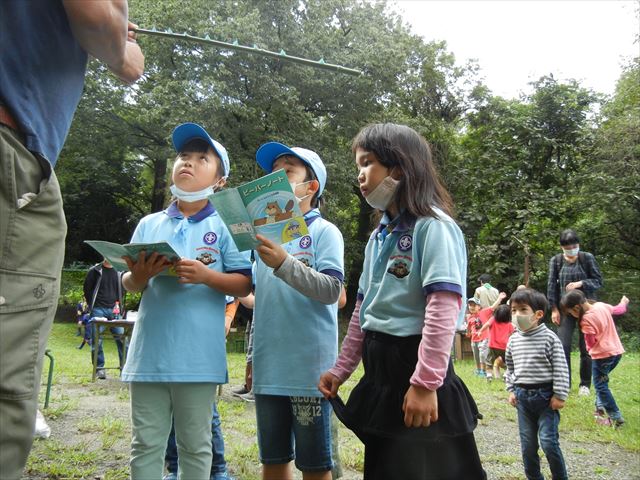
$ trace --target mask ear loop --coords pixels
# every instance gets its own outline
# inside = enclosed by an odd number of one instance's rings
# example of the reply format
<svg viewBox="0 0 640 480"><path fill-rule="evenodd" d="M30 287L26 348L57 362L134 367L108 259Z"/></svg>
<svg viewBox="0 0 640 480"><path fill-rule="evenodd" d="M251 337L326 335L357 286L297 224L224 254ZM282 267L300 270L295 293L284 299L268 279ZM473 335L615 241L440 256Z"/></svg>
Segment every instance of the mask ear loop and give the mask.
<svg viewBox="0 0 640 480"><path fill-rule="evenodd" d="M212 190L213 188L214 193L219 191L223 188L226 183L228 176L224 176L222 177L212 185ZM224 182L225 183L221 186L216 188L216 187L220 182Z"/></svg>

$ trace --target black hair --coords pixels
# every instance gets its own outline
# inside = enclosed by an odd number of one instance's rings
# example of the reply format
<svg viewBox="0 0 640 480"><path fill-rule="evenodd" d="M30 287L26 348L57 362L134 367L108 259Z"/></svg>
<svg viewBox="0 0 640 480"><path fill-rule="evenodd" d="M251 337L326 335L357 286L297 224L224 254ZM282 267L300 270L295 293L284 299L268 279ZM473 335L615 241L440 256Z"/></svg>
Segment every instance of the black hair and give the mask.
<svg viewBox="0 0 640 480"><path fill-rule="evenodd" d="M376 155L381 164L390 169L397 166L402 172L402 177L392 200L403 214L412 216L417 218L426 216L438 217L432 207L437 206L448 215L453 216L453 203L450 195L441 181L435 166L430 148L426 140L414 130L408 126L389 123L383 124L372 124L365 127L355 136L352 142L352 151L354 155L358 147Z"/></svg>
<svg viewBox="0 0 640 480"><path fill-rule="evenodd" d="M218 168L218 173L220 177L225 177L225 168L222 159L213 147L205 140L201 138L194 138L185 143L178 153L178 157L182 153L207 153L210 149L219 161Z"/></svg>
<svg viewBox="0 0 640 480"><path fill-rule="evenodd" d="M577 244L581 243L580 242L579 238L576 232L572 229L566 229L561 232L559 239L560 246L567 246Z"/></svg>
<svg viewBox="0 0 640 480"><path fill-rule="evenodd" d="M530 288L522 288L515 290L509 299L510 305L518 304L521 305L528 305L534 312L539 310L546 314L548 307L547 298L542 293Z"/></svg>
<svg viewBox="0 0 640 480"><path fill-rule="evenodd" d="M478 281L484 283L488 283L490 282L492 278L491 275L484 273L486 274L483 274L478 277Z"/></svg>
<svg viewBox="0 0 640 480"><path fill-rule="evenodd" d="M210 149L215 152L208 142L203 139L199 138L195 138L188 141L182 148L179 153L206 153Z"/></svg>
<svg viewBox="0 0 640 480"><path fill-rule="evenodd" d="M504 304L498 306L495 310L493 316L496 322L501 323L507 323L511 321L511 310L509 305Z"/></svg>
<svg viewBox="0 0 640 480"><path fill-rule="evenodd" d="M586 296L584 294L581 290L574 289L564 294L560 301L560 309L564 312L587 302Z"/></svg>

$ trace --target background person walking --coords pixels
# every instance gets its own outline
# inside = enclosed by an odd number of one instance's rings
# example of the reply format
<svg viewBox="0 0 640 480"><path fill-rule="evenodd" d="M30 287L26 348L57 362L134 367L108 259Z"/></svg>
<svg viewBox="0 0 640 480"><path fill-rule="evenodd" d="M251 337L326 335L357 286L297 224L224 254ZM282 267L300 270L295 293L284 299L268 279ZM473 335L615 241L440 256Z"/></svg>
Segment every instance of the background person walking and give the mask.
<svg viewBox="0 0 640 480"><path fill-rule="evenodd" d="M581 290L587 299L595 299L597 290L603 286L602 276L594 256L590 253L580 251L580 241L576 232L571 229L566 229L560 234L559 242L563 252L555 256L550 260L547 290L547 296L552 312L552 322L558 326L557 334L561 341L565 354L571 381L571 365L570 356L573 336L578 320L570 314L563 314L560 310L560 299L566 292L576 289ZM580 378L579 395L589 395L590 391L592 369L591 360L587 352L584 337L579 331L580 367Z"/></svg>

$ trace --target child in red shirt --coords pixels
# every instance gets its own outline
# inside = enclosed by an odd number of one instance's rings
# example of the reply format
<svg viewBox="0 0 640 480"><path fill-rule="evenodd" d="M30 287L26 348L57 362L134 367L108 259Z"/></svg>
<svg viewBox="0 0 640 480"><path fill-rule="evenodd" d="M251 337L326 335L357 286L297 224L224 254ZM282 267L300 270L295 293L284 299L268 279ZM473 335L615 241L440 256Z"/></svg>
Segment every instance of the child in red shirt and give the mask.
<svg viewBox="0 0 640 480"><path fill-rule="evenodd" d="M489 332L486 330L480 333L482 326L487 323L492 316L494 311L506 296L505 292L501 292L494 304L489 307L481 309L481 303L479 299L475 297L469 298L467 303L469 312L467 316L467 337L470 337L472 350L476 364L476 370L474 373L479 376L486 377L485 368L491 373L491 367L488 363L489 347Z"/></svg>
<svg viewBox="0 0 640 480"><path fill-rule="evenodd" d="M507 343L509 338L514 330L511 320L511 311L509 305L500 305L495 309L493 317L481 328L478 334L483 334L485 330L489 329L489 354L487 364L493 366L493 376L488 369L486 375L489 382L494 377L497 379L501 378L501 374L500 369L505 366L504 360ZM507 296L501 292L501 297L498 302Z"/></svg>

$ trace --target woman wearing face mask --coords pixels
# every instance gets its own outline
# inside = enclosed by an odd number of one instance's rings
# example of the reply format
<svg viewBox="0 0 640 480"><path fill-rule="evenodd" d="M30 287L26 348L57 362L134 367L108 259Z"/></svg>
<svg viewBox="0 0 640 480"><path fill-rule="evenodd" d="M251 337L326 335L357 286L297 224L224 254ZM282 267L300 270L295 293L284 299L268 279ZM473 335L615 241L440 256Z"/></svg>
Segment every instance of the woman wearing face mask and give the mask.
<svg viewBox="0 0 640 480"><path fill-rule="evenodd" d="M596 299L596 291L603 286L602 276L594 256L590 253L580 251L580 241L576 232L571 229L566 229L561 233L559 241L563 253L556 255L550 260L547 291L547 297L552 310L552 320L558 327L557 333L562 343L570 373L571 373L570 353L575 328L578 320L570 314L561 314L559 307L561 298L565 293L576 289L582 291L588 299ZM579 395L589 396L590 392L591 378L591 360L587 352L583 335L579 333L580 363L580 378Z"/></svg>

